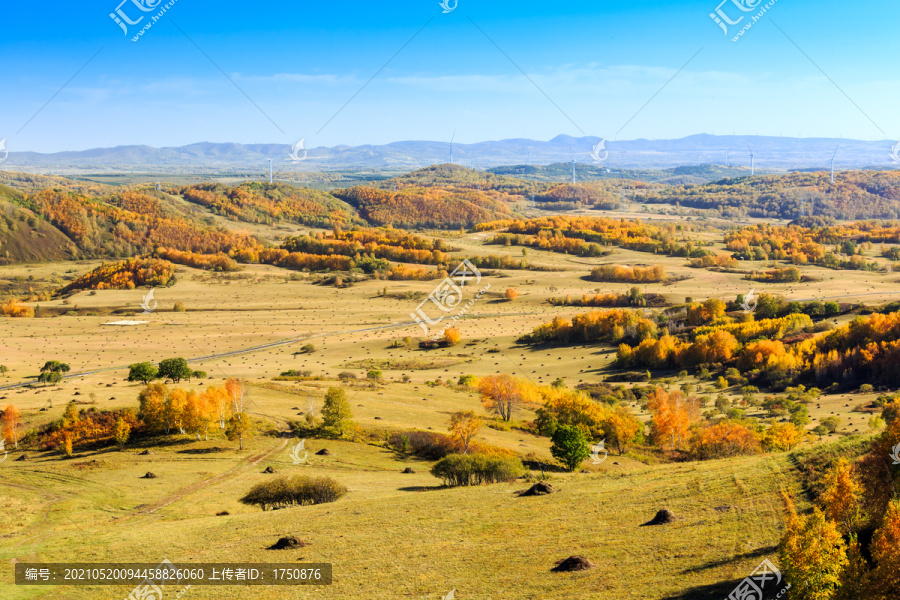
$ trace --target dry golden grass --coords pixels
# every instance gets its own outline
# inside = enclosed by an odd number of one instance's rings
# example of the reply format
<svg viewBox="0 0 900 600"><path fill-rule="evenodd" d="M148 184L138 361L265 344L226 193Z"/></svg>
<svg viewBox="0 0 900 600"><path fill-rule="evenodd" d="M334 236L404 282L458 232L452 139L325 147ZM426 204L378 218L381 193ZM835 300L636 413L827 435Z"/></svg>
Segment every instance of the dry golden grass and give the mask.
<svg viewBox="0 0 900 600"><path fill-rule="evenodd" d="M723 597L766 556L773 557L781 525L778 490L795 486L783 455L652 467L614 456L587 474L553 476L562 492L546 498L517 499L512 493L527 484L436 491L429 463L406 459L377 446L309 439L310 459L304 466L292 466L284 439L258 434L242 454L220 436L206 443L183 438L141 457L135 448L84 454L72 460L30 452L28 461L0 464L0 557L4 560L162 561L323 561L335 564L335 585L328 589L198 588L188 592L198 598L440 598L456 587L458 598L688 598ZM388 348L397 339L423 337L422 330L407 323L418 302L378 296L378 290L431 292L436 282L369 281L343 289L313 285L307 276L267 266L249 266L240 273L222 277L181 267L175 287L155 290L158 310L144 316L139 305L147 290L79 292L65 304L58 300L39 304L64 311L77 305L82 314L43 319L0 319L0 362L12 370L1 384L28 381L46 360L64 360L77 372L94 373L56 386L0 390L0 405L16 404L31 427L59 418L67 402L75 399L103 409L135 406L140 385L126 382L127 364L179 356L192 358L238 353L194 362L210 379L185 383L187 387L213 386L234 375L262 385L288 369L309 370L326 380L251 386L250 410L262 428L278 429L313 402L318 411L326 389L351 362L360 379L371 365L382 365L386 383L346 385L355 419L365 428L446 430L452 411L483 410L476 395L424 382L507 372L545 385L562 376L569 386L598 381L614 357L613 349L596 346L533 349L516 345L515 339L556 315L570 316L584 310L549 306L548 297L628 290L627 284L595 284L583 279L596 264L662 264L671 275L688 277L671 285L649 285L642 288L681 303L685 298L732 297L751 288L740 276L686 268L685 260L620 250L598 260L528 250L530 261L559 271L508 271L487 280L498 293L509 286L521 292L515 303L485 297L458 326L464 338L458 347L425 352L414 348ZM262 513L237 503L269 464L281 473L328 474L349 487L350 493L335 504ZM822 297L871 303L892 298L893 275L803 268L820 282L804 284L754 284L755 288L796 299ZM823 397L809 406L814 420L836 413L845 420L842 432L865 431L869 416L848 411L869 397L848 394ZM481 441L549 460L549 441L514 429L506 432L484 427ZM0 599L46 596L72 599L126 596L124 589L16 588L0 583ZM51 278L73 267L85 272L94 265L83 263L0 268L0 280L17 275ZM447 236L468 255L506 253L521 257L521 248L482 245L483 236ZM601 566L585 573L550 574L554 561L582 553ZM262 549L288 533L313 544L299 551L270 552ZM664 506L685 518L665 528L638 528ZM149 321L133 328L103 325L122 318ZM714 398L710 383L688 379ZM307 342L316 345L314 354L296 354ZM331 458L311 454L324 446L335 452ZM188 312L171 312L174 302L184 302ZM248 459L271 453L255 465ZM149 470L159 479L139 479ZM414 476L400 473L413 465Z"/></svg>

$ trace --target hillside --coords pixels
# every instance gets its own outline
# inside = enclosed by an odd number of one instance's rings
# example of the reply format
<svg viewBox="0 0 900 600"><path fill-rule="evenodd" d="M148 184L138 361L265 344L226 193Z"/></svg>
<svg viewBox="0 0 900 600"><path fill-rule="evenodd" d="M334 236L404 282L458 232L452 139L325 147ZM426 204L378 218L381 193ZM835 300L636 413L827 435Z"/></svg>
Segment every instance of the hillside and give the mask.
<svg viewBox="0 0 900 600"><path fill-rule="evenodd" d="M71 241L64 234L31 211L20 206L22 196L19 192L0 184L0 264L6 264L24 262L41 262L73 259L75 248Z"/></svg>
<svg viewBox="0 0 900 600"><path fill-rule="evenodd" d="M837 173L832 185L829 172L815 172L797 172L781 175L765 175L753 177L729 178L703 185L684 185L654 190L637 195L636 200L648 203L673 204L702 209L722 209L728 213L736 213L762 218L796 219L803 216L813 216L846 220L869 219L900 219L900 171L851 171Z"/></svg>

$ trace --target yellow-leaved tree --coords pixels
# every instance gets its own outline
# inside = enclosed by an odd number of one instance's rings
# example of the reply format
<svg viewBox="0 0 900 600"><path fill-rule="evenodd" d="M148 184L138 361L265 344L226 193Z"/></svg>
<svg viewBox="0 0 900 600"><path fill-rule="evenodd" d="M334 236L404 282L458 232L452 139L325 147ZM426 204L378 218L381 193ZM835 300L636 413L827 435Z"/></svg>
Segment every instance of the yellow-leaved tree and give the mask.
<svg viewBox="0 0 900 600"><path fill-rule="evenodd" d="M793 502L787 494L782 493L788 513L788 521L785 533L779 548L781 569L786 579L791 585L791 600L833 600L841 583L843 573L848 564L847 545L839 532L836 524L828 519L819 508L815 507L812 514L808 516L798 516Z"/></svg>

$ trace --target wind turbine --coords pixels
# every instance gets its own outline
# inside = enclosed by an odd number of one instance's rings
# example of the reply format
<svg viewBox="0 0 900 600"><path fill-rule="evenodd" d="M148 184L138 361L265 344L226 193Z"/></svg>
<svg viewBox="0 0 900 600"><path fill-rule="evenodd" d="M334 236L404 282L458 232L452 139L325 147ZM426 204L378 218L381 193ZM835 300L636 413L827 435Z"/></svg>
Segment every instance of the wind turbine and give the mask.
<svg viewBox="0 0 900 600"><path fill-rule="evenodd" d="M754 154L752 150L752 147L751 149L748 143L747 146L750 153L751 165L751 177L753 177L755 173L754 166Z"/></svg>
<svg viewBox="0 0 900 600"><path fill-rule="evenodd" d="M834 163L837 151L838 151L838 146L836 146L834 153L831 160L831 183L833 186L834 182Z"/></svg>
<svg viewBox="0 0 900 600"><path fill-rule="evenodd" d="M451 166L454 162L453 155L453 143L455 139L455 129L454 132L450 142L450 162Z"/></svg>
<svg viewBox="0 0 900 600"><path fill-rule="evenodd" d="M572 158L572 184L575 185L576 181L575 160L575 154L573 151Z"/></svg>
<svg viewBox="0 0 900 600"><path fill-rule="evenodd" d="M269 158L271 159L267 159L269 164L269 181L270 185L273 184L273 159Z"/></svg>

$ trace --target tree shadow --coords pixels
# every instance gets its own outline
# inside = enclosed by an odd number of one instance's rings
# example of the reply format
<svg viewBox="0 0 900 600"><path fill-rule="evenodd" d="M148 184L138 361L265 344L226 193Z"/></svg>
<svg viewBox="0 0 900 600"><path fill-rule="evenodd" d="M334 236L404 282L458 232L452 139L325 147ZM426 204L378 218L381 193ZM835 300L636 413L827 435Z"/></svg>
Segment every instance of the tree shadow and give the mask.
<svg viewBox="0 0 900 600"><path fill-rule="evenodd" d="M181 454L198 455L218 453L223 452L227 450L226 448L216 447L212 447L210 448L200 448L180 450L176 453Z"/></svg>
<svg viewBox="0 0 900 600"><path fill-rule="evenodd" d="M731 558L712 561L690 568L683 570L680 574L687 574L718 567L724 566L738 560L754 558L762 559L771 556L777 552L777 546L769 546L756 549L756 550L731 557Z"/></svg>
<svg viewBox="0 0 900 600"><path fill-rule="evenodd" d="M444 486L439 485L435 486L411 486L398 488L398 491L415 492L421 492L436 491L444 488L442 487Z"/></svg>
<svg viewBox="0 0 900 600"><path fill-rule="evenodd" d="M742 579L724 582L694 587L677 594L664 597L660 600L723 600L739 585Z"/></svg>

